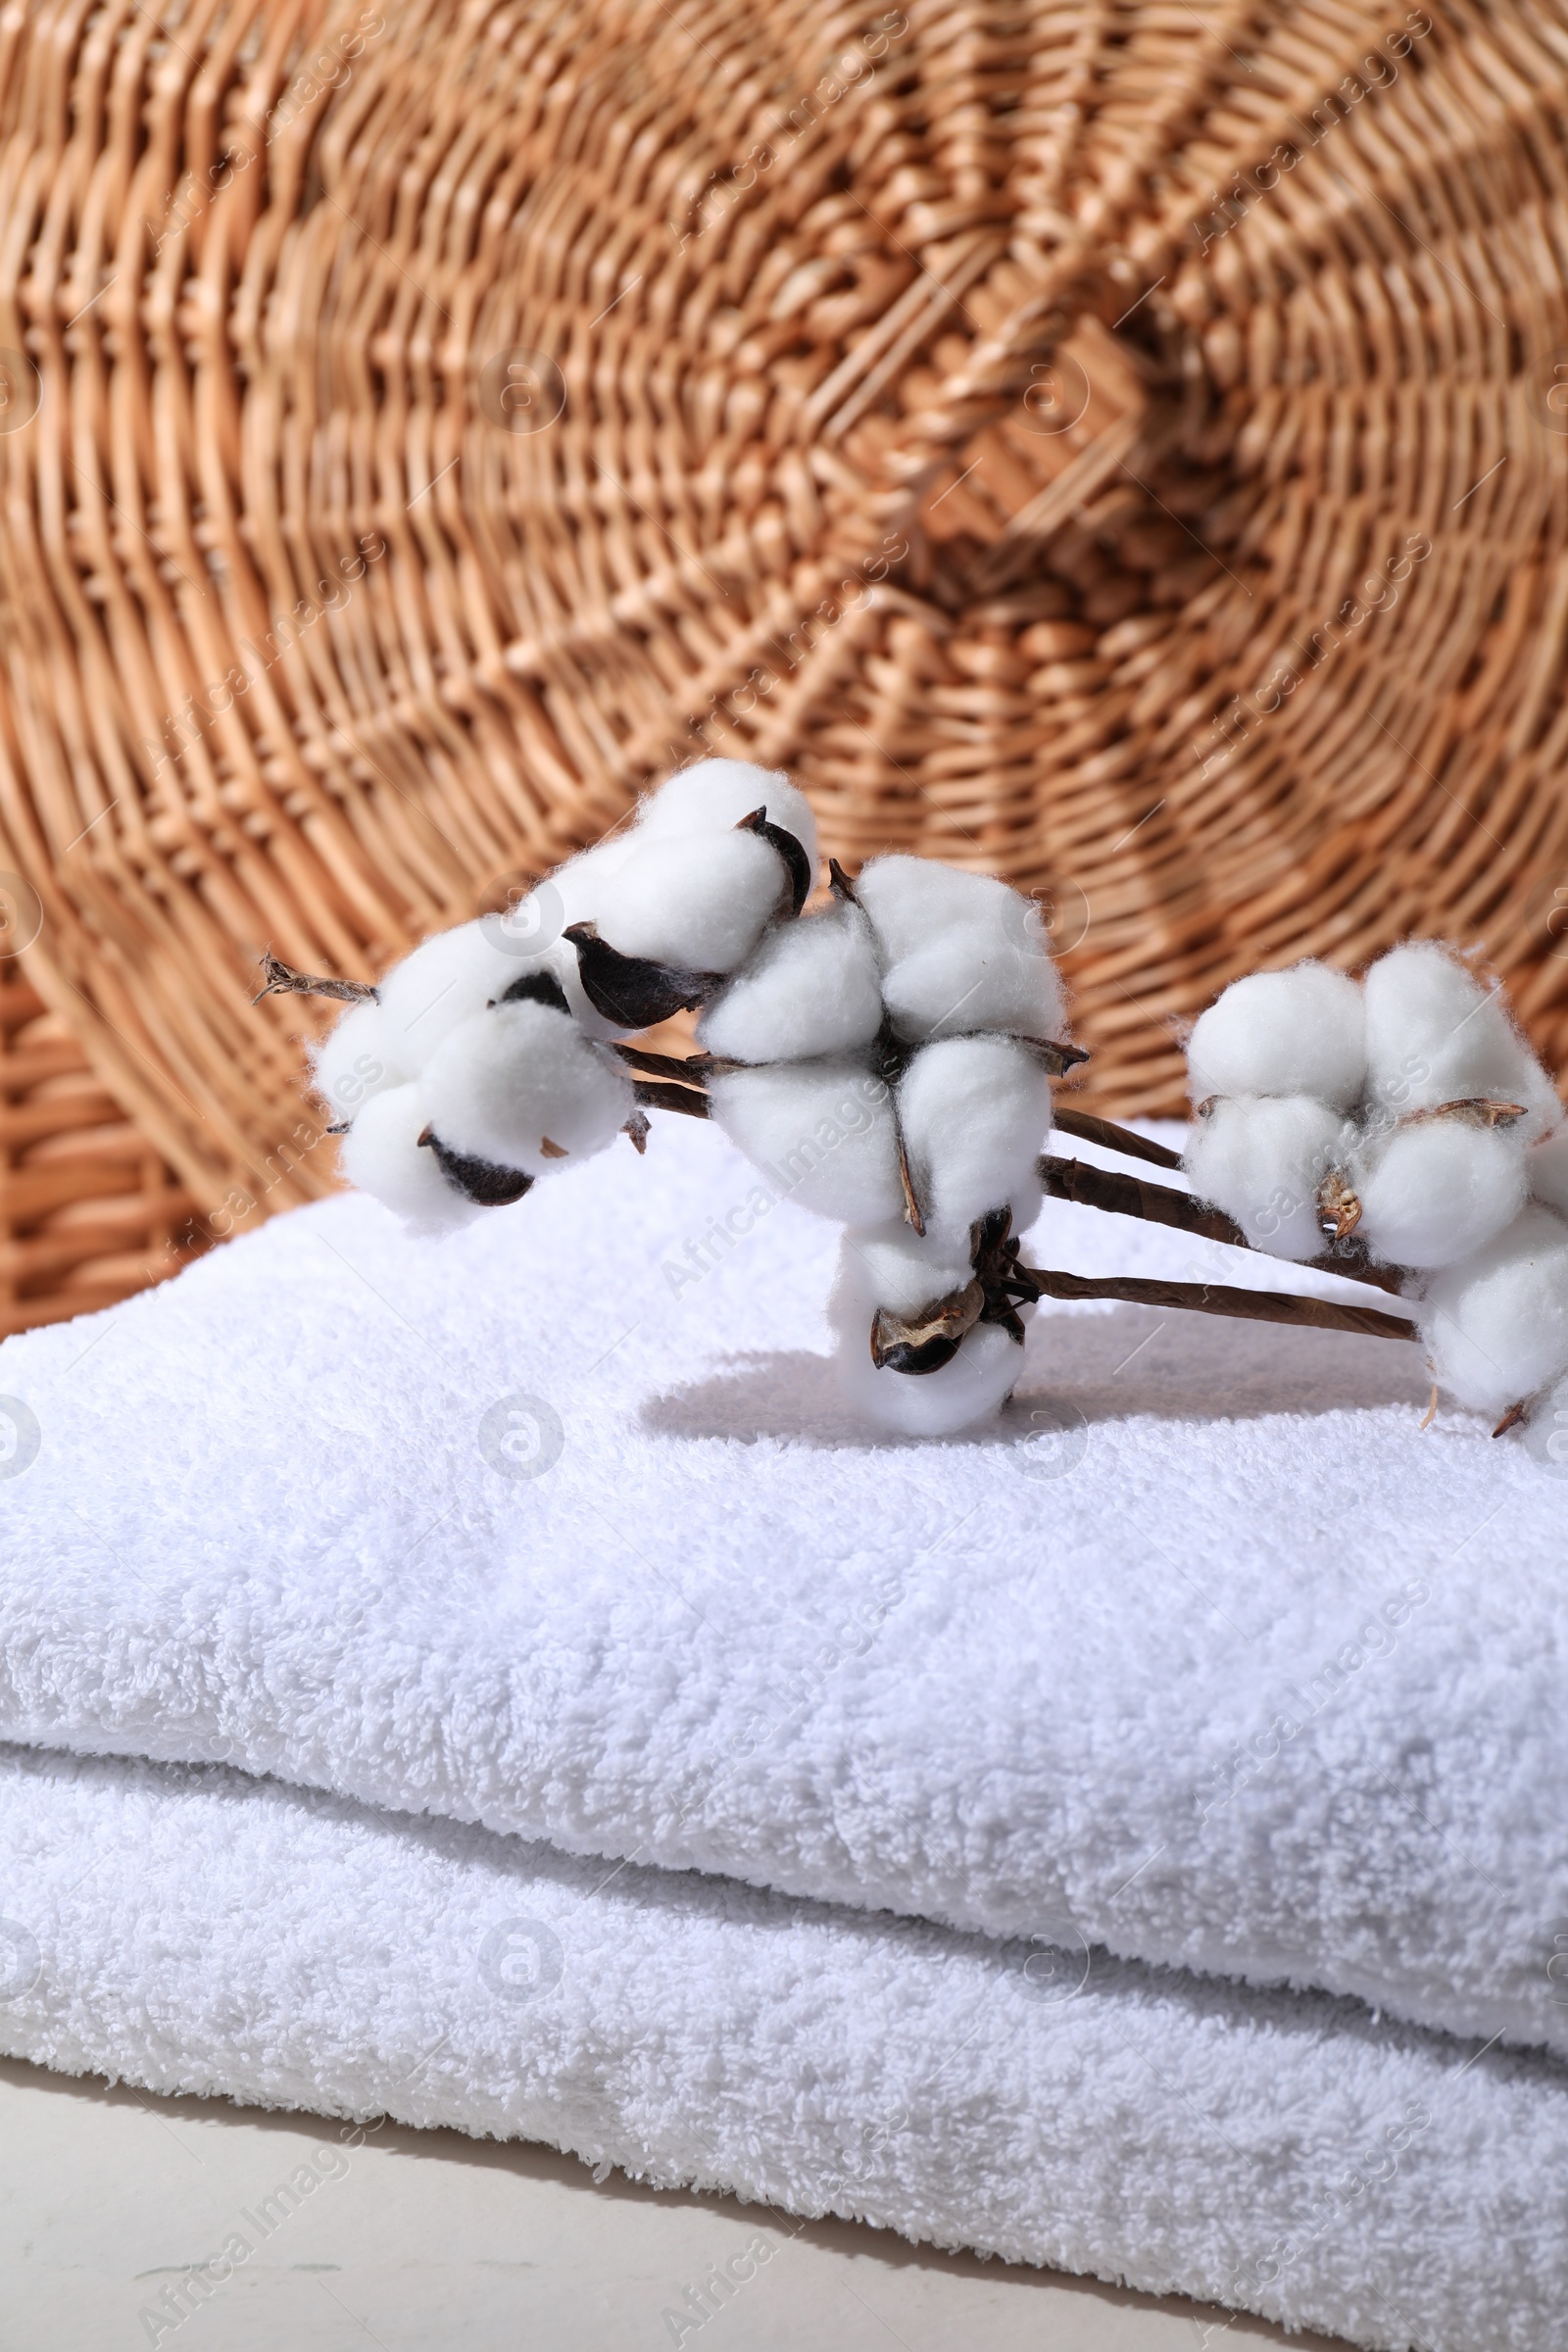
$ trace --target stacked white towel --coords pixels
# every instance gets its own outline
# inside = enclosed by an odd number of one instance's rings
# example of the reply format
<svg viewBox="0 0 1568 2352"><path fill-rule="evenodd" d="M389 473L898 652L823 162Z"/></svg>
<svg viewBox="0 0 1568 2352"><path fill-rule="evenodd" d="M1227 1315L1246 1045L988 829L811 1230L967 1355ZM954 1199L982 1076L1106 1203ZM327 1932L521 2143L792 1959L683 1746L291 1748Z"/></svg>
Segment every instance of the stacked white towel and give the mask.
<svg viewBox="0 0 1568 2352"><path fill-rule="evenodd" d="M601 1867L443 1821L410 1823L226 1771L71 1760L0 1749L0 1885L17 1915L0 1923L0 2046L58 2067L347 2118L323 2139L349 2154L377 2117L538 2139L661 2184L720 2187L797 2215L857 2217L946 2247L965 2246L1243 2307L1395 2352L1540 2352L1555 2341L1568 2281L1562 2184L1564 2076L1554 2061L1375 2023L1353 2003L1231 1987L1086 1953L962 1937L928 1925L799 1902L688 1874ZM152 2342L225 2281L221 2248L167 2300L148 2288ZM697 2333L689 2307L663 2326L677 2345Z"/></svg>
<svg viewBox="0 0 1568 2352"><path fill-rule="evenodd" d="M641 2170L1232 2302L1380 2344L1536 2346L1559 2278L1544 2234L1568 2122L1557 2065L1454 2046L1329 2002L1173 1980L1096 1957L1085 1992L1028 2007L1029 2058L962 2059L922 2106L893 2065L886 1972L924 1971L917 2063L939 2068L956 2010L937 1994L1060 1948L1352 1995L1423 2027L1568 2051L1568 1868L1555 1819L1568 1771L1559 1480L1457 1412L1422 1431L1420 1355L1403 1345L1113 1310L1042 1310L1001 1430L947 1442L888 1444L844 1425L820 1313L833 1236L759 1181L711 1129L672 1125L449 1239L410 1242L373 1202L346 1198L280 1222L110 1315L7 1344L0 1378L35 1458L1 1489L10 1562L0 1596L0 1737L57 1749L226 1763L332 1793L321 1800L228 1776L7 1766L43 1828L6 1831L6 1889L119 1834L184 1858L148 1878L141 1916L164 1928L105 1975L94 1877L34 1991L0 2005L10 2049L157 2083L538 2135ZM481 2034L399 2100L387 2018L418 1972L388 1929L386 1962L352 1958L363 1857L374 1850L410 1920L539 1918L567 1942L531 1871L579 1902L588 1990L538 2075L498 2076ZM621 1862L658 1922L702 1920L646 1982L681 1979L662 2090L622 2110L603 2085L634 2063L629 1988L655 1964L589 1891ZM1236 1276L1226 1252L1054 1204L1030 1241L1032 1262ZM320 1999L265 2005L263 1958L320 1911L339 1938ZM917 2113L875 2194L830 2151L877 2122L865 2099ZM1332 2152L1380 2178L1319 2230L1303 2221ZM594 1868L443 1825L358 1814L340 1798L547 1839ZM793 1999L750 1957L799 1937ZM1190 2105L1209 2067L1212 2132L1191 2140ZM467 1949L427 1976L454 1987L481 1965ZM239 1888L281 1890L241 1934ZM1436 2121L1386 2154L1411 2099ZM777 2031L755 2071L730 2046ZM19 1893L0 1906L47 1950ZM1112 2228L1112 2183L1143 2181ZM846 2021L881 2017L872 2049Z"/></svg>

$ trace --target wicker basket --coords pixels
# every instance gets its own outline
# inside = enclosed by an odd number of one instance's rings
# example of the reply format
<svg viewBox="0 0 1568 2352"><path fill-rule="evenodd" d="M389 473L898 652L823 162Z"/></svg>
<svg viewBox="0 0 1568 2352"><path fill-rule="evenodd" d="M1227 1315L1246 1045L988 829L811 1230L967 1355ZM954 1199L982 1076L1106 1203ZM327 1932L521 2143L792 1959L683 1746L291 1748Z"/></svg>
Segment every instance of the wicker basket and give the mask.
<svg viewBox="0 0 1568 2352"><path fill-rule="evenodd" d="M1367 0L921 2L880 13L723 0L673 13L659 0L31 2L0 33L0 843L24 968L122 1110L221 1232L327 1187L332 1159L301 1092L300 1001L248 1003L260 950L359 977L615 822L646 780L709 745L798 768L844 858L897 844L1006 873L1048 898L1104 1108L1170 1109L1180 1097L1179 1028L1237 968L1317 951L1350 966L1412 928L1483 948L1553 1057L1568 1041L1558 912L1568 899L1563 641L1568 630L1568 25L1533 0L1382 7Z"/></svg>
<svg viewBox="0 0 1568 2352"><path fill-rule="evenodd" d="M24 981L0 982L0 1131L3 1135L4 1197L0 1203L0 1334L109 1305L179 1267L202 1243L196 1202L93 1075L73 1033Z"/></svg>

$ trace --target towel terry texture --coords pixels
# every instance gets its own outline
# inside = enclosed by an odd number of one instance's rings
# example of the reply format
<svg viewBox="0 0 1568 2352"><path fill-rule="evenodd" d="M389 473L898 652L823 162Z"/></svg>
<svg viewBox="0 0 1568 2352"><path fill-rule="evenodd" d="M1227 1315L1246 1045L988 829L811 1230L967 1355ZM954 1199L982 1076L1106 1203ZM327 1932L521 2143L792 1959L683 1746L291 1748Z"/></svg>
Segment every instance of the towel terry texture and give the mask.
<svg viewBox="0 0 1568 2352"><path fill-rule="evenodd" d="M373 1201L347 1197L278 1221L120 1309L6 1343L0 1384L36 1421L37 1457L0 1486L9 1558L0 1596L0 1737L56 1748L231 1763L379 1805L455 1817L582 1853L716 1872L801 1895L909 1914L995 1936L1085 1937L1125 1957L1353 1995L1423 2025L1568 2050L1568 2007L1548 1973L1568 1917L1565 1482L1459 1412L1420 1428L1426 1384L1414 1346L1133 1309L1041 1312L1003 1424L947 1443L889 1443L848 1427L822 1350L836 1233L767 1188L710 1129L660 1123L644 1162L618 1150L443 1243L412 1242ZM1031 1239L1033 1262L1298 1283L1290 1269L1084 1209L1050 1205Z"/></svg>
<svg viewBox="0 0 1568 2352"><path fill-rule="evenodd" d="M1351 2001L1231 1987L1089 1952L1005 1943L769 1894L708 1876L602 1866L445 1821L408 1822L231 1772L6 1751L0 1765L0 2049L56 2067L318 2112L534 2137L660 2183L725 2188L796 2215L859 2217L919 2238L1195 2294L1397 2352L1541 2352L1557 2340L1568 2285L1567 2076L1558 2061L1374 2021ZM221 2260L175 2281L175 2317L149 2286L143 2332L158 2343L223 2284ZM322 2127L327 2162L292 2176L295 2198L316 2193L360 2142L354 2130ZM250 2250L288 2220L286 2195L234 2224ZM696 2337L698 2311L674 2297L652 2330L678 2345Z"/></svg>

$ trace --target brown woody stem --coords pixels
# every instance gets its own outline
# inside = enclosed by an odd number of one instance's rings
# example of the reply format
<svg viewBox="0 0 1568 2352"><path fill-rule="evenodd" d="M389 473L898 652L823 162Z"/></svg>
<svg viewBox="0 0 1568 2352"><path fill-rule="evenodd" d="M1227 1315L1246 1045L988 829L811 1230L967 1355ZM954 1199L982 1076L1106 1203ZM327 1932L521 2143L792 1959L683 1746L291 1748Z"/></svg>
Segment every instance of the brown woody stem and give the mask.
<svg viewBox="0 0 1568 2352"><path fill-rule="evenodd" d="M701 1091L703 1079L721 1066L712 1056L705 1054L686 1056L669 1055L651 1051L631 1042L614 1041L611 1049L637 1071L650 1077L672 1081Z"/></svg>
<svg viewBox="0 0 1568 2352"><path fill-rule="evenodd" d="M633 1084L634 1099L640 1106L669 1110L704 1119L710 1117L710 1099L706 1094L684 1086L638 1079Z"/></svg>
<svg viewBox="0 0 1568 2352"><path fill-rule="evenodd" d="M1048 1197L1164 1224L1206 1239L1249 1248L1244 1232L1223 1211L1201 1204L1192 1196L1134 1175L1046 1153L1039 1162L1039 1173Z"/></svg>
<svg viewBox="0 0 1568 2352"><path fill-rule="evenodd" d="M1053 1107L1053 1125L1064 1133L1164 1168L1175 1170L1183 1166L1182 1154L1163 1145L1097 1116L1066 1105L1057 1104Z"/></svg>
<svg viewBox="0 0 1568 2352"><path fill-rule="evenodd" d="M1250 1250L1252 1247L1240 1227L1222 1211L1197 1200L1193 1196L1132 1175L1048 1154L1039 1161L1039 1172L1048 1197L1159 1223L1204 1239ZM1398 1295L1400 1279L1397 1269L1375 1266L1362 1246L1348 1240L1306 1263L1315 1270L1328 1272Z"/></svg>
<svg viewBox="0 0 1568 2352"><path fill-rule="evenodd" d="M1367 1336L1410 1340L1419 1337L1413 1321L1371 1308L1300 1297L1221 1286L1132 1278L1090 1278L1030 1267L1018 1269L1043 1296L1068 1300L1107 1300L1200 1311L1234 1318L1276 1322L1293 1326L1337 1329Z"/></svg>

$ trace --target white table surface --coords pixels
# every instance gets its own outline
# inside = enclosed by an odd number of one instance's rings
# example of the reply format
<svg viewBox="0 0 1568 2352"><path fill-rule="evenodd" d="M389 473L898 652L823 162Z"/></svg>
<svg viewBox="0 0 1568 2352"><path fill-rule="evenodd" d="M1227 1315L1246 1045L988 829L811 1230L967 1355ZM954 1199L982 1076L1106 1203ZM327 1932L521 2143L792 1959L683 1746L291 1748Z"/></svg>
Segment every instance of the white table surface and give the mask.
<svg viewBox="0 0 1568 2352"><path fill-rule="evenodd" d="M449 2345L469 2352L647 2352L676 2342L710 2352L1239 2352L1273 2344L1307 2352L1325 2343L1177 2299L1158 2300L1083 2280L914 2248L897 2236L843 2223L807 2224L722 2198L647 2190L612 2173L600 2184L580 2163L535 2146L383 2127L372 2142L343 2150L339 2125L193 2098L166 2099L0 2060L0 2341L8 2352L125 2352L152 2342L183 2352L403 2352ZM184 2266L205 2261L236 2230L258 2249L178 2325L150 2326L141 2316ZM772 2255L705 2325L678 2331L663 2314L760 2230ZM335 2151L319 2188L262 2238L243 2219L318 2146Z"/></svg>

